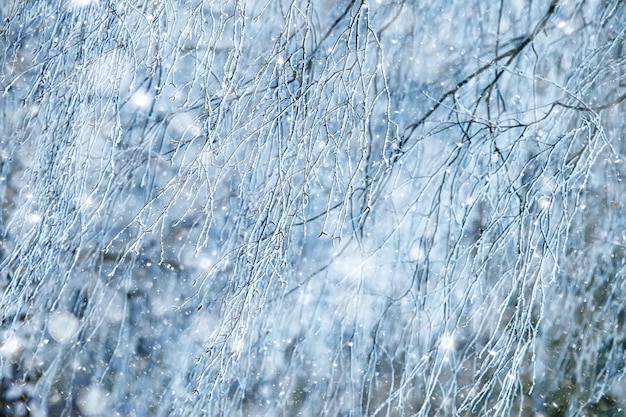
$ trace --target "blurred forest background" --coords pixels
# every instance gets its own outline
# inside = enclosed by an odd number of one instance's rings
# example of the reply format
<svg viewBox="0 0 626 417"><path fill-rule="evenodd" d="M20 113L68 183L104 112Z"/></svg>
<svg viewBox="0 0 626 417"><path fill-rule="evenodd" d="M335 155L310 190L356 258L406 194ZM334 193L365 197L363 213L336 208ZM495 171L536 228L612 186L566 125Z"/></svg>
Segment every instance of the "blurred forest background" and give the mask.
<svg viewBox="0 0 626 417"><path fill-rule="evenodd" d="M624 373L626 342L626 190L624 186L626 115L626 3L621 0L453 0L449 1L345 0L5 0L0 3L0 416L623 416L626 399Z"/></svg>

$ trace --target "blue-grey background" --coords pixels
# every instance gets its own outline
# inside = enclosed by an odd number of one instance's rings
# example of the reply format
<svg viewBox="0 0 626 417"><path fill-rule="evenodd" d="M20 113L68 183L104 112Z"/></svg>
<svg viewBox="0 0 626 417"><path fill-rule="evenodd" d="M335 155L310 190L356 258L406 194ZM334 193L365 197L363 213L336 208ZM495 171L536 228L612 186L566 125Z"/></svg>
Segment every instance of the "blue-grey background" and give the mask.
<svg viewBox="0 0 626 417"><path fill-rule="evenodd" d="M619 0L458 1L324 0L4 0L0 5L0 235L0 414L10 416L525 416L623 415L626 398L624 381L626 232L624 180L626 69L626 4Z"/></svg>

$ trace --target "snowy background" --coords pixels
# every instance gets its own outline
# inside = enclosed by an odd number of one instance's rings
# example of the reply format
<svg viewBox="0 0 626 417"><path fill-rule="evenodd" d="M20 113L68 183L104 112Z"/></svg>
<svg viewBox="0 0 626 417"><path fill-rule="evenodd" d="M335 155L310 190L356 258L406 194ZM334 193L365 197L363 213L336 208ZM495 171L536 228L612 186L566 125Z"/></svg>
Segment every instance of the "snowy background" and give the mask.
<svg viewBox="0 0 626 417"><path fill-rule="evenodd" d="M626 384L622 379L626 356L626 190L624 186L626 115L626 3L620 0L459 1L341 0L3 0L0 5L0 416L623 416L626 405Z"/></svg>

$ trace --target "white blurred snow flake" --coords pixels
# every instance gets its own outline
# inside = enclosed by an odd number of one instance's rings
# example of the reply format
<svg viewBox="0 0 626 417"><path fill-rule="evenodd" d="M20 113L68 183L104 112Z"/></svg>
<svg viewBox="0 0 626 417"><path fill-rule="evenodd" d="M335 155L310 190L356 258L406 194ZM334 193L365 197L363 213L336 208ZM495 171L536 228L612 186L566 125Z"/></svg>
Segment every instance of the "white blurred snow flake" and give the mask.
<svg viewBox="0 0 626 417"><path fill-rule="evenodd" d="M76 7L86 7L92 4L97 3L97 0L70 0L70 2L71 6Z"/></svg>
<svg viewBox="0 0 626 417"><path fill-rule="evenodd" d="M547 196L543 196L538 199L538 203L540 207L542 210L547 209L550 207L551 203L551 198Z"/></svg>
<svg viewBox="0 0 626 417"><path fill-rule="evenodd" d="M455 350L456 348L456 342L454 336L451 334L445 334L440 338L439 343L439 349L440 349L445 352L450 352Z"/></svg>
<svg viewBox="0 0 626 417"><path fill-rule="evenodd" d="M23 347L22 342L17 336L11 336L4 342L0 348L0 353L4 358L9 359L17 357L21 351Z"/></svg>
<svg viewBox="0 0 626 417"><path fill-rule="evenodd" d="M114 323L121 322L124 316L124 301L121 294L118 292L112 292L109 296L109 301L106 308L105 312L105 316L107 320Z"/></svg>
<svg viewBox="0 0 626 417"><path fill-rule="evenodd" d="M423 247L424 246L417 244L419 245L414 245L410 251L410 259L415 262L423 261L426 257L426 253Z"/></svg>
<svg viewBox="0 0 626 417"><path fill-rule="evenodd" d="M35 224L41 222L42 218L42 217L39 213L33 212L27 216L27 219L28 223L33 224Z"/></svg>
<svg viewBox="0 0 626 417"><path fill-rule="evenodd" d="M109 407L109 400L110 394L106 391L99 387L93 385L83 389L79 394L77 401L78 407L82 415L100 415L106 413Z"/></svg>
<svg viewBox="0 0 626 417"><path fill-rule="evenodd" d="M151 106L154 99L153 95L142 89L138 89L131 97L131 104L140 109L147 109Z"/></svg>
<svg viewBox="0 0 626 417"><path fill-rule="evenodd" d="M231 344L231 353L234 355L240 354L243 351L244 347L244 342L243 337L239 336L235 338L234 338Z"/></svg>
<svg viewBox="0 0 626 417"><path fill-rule="evenodd" d="M74 315L68 312L60 311L56 311L51 314L48 320L48 331L51 337L57 342L63 344L69 343L74 337L79 327L79 321Z"/></svg>

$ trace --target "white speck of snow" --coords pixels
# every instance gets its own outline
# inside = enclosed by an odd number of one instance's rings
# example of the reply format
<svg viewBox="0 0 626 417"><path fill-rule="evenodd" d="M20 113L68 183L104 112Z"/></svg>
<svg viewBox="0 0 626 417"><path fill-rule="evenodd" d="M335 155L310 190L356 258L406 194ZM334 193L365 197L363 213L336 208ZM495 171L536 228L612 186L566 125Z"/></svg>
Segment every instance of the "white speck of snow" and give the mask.
<svg viewBox="0 0 626 417"><path fill-rule="evenodd" d="M242 352L244 348L244 341L242 337L238 336L232 341L231 348L231 354L236 355Z"/></svg>
<svg viewBox="0 0 626 417"><path fill-rule="evenodd" d="M82 415L98 415L105 414L109 406L109 393L102 389L96 386L90 386L80 391L77 401L78 407Z"/></svg>
<svg viewBox="0 0 626 417"><path fill-rule="evenodd" d="M194 137L200 134L202 130L201 127L191 114L187 113L183 113L173 117L172 126L178 134L184 135L188 135Z"/></svg>
<svg viewBox="0 0 626 417"><path fill-rule="evenodd" d="M42 216L40 214L33 212L34 213L30 213L27 217L27 219L30 224L34 224L38 223L42 220Z"/></svg>
<svg viewBox="0 0 626 417"><path fill-rule="evenodd" d="M71 5L75 7L86 7L93 3L96 3L97 0L70 0Z"/></svg>
<svg viewBox="0 0 626 417"><path fill-rule="evenodd" d="M562 31L565 35L569 35L573 33L576 29L575 25L570 22L568 22L563 20L557 23L557 28Z"/></svg>
<svg viewBox="0 0 626 417"><path fill-rule="evenodd" d="M549 195L553 194L556 190L557 190L558 186L557 182L552 178L544 178L542 182L542 190L544 194Z"/></svg>
<svg viewBox="0 0 626 417"><path fill-rule="evenodd" d="M88 196L86 196L81 199L77 199L78 201L78 206L83 210L89 209L90 208L94 206L94 201Z"/></svg>
<svg viewBox="0 0 626 417"><path fill-rule="evenodd" d="M544 196L538 199L538 201L539 205L541 209L546 209L550 207L551 203L551 198L546 196Z"/></svg>
<svg viewBox="0 0 626 417"><path fill-rule="evenodd" d="M124 317L124 301L122 298L121 294L117 292L114 292L109 295L109 302L106 309L105 316L109 321L114 323L121 322Z"/></svg>
<svg viewBox="0 0 626 417"><path fill-rule="evenodd" d="M10 336L4 343L0 348L0 354L4 357L8 359L14 358L18 356L23 346L21 340L15 336Z"/></svg>
<svg viewBox="0 0 626 417"><path fill-rule="evenodd" d="M207 256L200 255L196 257L195 262L195 266L202 270L205 270L211 268L215 263L211 257Z"/></svg>
<svg viewBox="0 0 626 417"><path fill-rule="evenodd" d="M151 308L154 315L158 317L162 316L172 311L172 306L177 303L176 299L172 299L171 297L168 297L169 294L162 295L164 296L153 297L150 301Z"/></svg>
<svg viewBox="0 0 626 417"><path fill-rule="evenodd" d="M471 206L475 203L476 199L474 196L470 196L464 201L464 205L467 206Z"/></svg>
<svg viewBox="0 0 626 417"><path fill-rule="evenodd" d="M446 352L450 352L455 350L456 344L454 337L452 334L445 334L440 338L439 343L439 349L440 349Z"/></svg>
<svg viewBox="0 0 626 417"><path fill-rule="evenodd" d="M149 93L142 89L138 89L131 97L131 103L136 107L142 109L146 109L150 107L153 101L153 96Z"/></svg>
<svg viewBox="0 0 626 417"><path fill-rule="evenodd" d="M74 315L68 312L58 311L53 313L52 313L48 321L48 331L51 337L57 342L63 344L69 343L74 337L79 327L79 321Z"/></svg>
<svg viewBox="0 0 626 417"><path fill-rule="evenodd" d="M411 260L416 261L421 261L425 259L426 258L426 254L423 247L420 245L415 245L410 251L410 256Z"/></svg>

